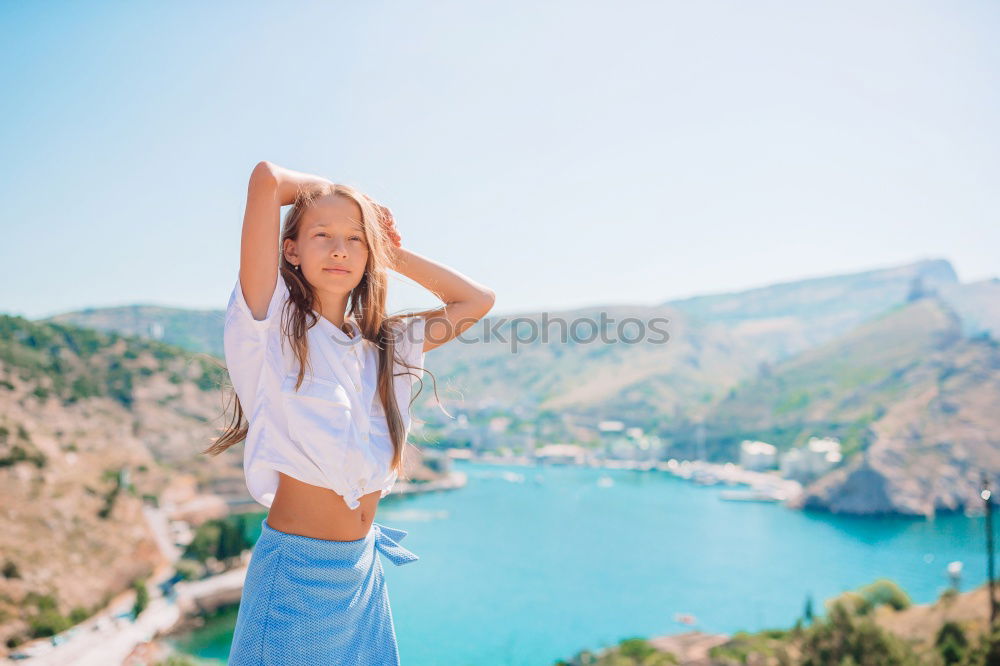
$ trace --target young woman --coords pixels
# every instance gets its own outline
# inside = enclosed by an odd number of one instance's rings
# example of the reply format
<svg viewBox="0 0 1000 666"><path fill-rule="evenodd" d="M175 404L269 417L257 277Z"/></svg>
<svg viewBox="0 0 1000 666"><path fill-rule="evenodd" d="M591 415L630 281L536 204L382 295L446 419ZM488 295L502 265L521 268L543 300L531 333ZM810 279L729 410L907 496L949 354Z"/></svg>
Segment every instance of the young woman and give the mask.
<svg viewBox="0 0 1000 666"><path fill-rule="evenodd" d="M424 353L456 337L486 314L495 302L493 291L451 269L404 248L391 212L354 188L261 161L251 173L242 232L239 276L227 308L224 337L225 358L236 396L233 419L205 453L215 455L244 440L244 471L251 496L269 509L249 563L228 662L234 665L399 664L399 654L379 551L397 566L419 558L398 543L407 531L374 523L378 500L388 494L401 470L410 420L411 389L423 368ZM387 269L394 269L435 293L445 303L442 308L395 316L386 315ZM280 207L292 205L280 230Z"/></svg>

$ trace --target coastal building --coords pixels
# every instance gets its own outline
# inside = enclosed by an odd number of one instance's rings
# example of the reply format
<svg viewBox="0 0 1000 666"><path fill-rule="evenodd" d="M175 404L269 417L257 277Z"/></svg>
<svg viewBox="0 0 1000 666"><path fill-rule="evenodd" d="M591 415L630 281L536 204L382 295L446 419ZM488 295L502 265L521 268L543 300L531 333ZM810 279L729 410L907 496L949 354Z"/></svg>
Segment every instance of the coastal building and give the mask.
<svg viewBox="0 0 1000 666"><path fill-rule="evenodd" d="M616 433L621 432L626 428L623 422L615 420L605 420L598 423L598 430L603 433Z"/></svg>
<svg viewBox="0 0 1000 666"><path fill-rule="evenodd" d="M535 449L534 456L537 462L553 464L582 464L586 461L587 451L584 447L578 445L561 443L559 444L549 444Z"/></svg>
<svg viewBox="0 0 1000 666"><path fill-rule="evenodd" d="M762 470L775 468L777 464L777 448L773 445L762 441L752 440L742 440L739 452L739 463L742 468L749 470Z"/></svg>
<svg viewBox="0 0 1000 666"><path fill-rule="evenodd" d="M837 438L827 438L811 437L805 447L791 449L780 456L780 470L783 477L803 481L819 477L840 463L842 459L841 444Z"/></svg>

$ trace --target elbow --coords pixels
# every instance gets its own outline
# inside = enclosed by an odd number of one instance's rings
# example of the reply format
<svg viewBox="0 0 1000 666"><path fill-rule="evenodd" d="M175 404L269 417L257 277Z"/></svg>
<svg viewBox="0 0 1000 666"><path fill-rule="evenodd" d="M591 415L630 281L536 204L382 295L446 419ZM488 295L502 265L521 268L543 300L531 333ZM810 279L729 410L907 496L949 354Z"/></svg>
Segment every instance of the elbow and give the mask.
<svg viewBox="0 0 1000 666"><path fill-rule="evenodd" d="M493 307L495 303L496 294L492 289L484 288L482 296L482 312L481 316L485 316Z"/></svg>
<svg viewBox="0 0 1000 666"><path fill-rule="evenodd" d="M251 173L251 182L266 182L270 183L276 181L274 165L265 160L257 163L254 167Z"/></svg>

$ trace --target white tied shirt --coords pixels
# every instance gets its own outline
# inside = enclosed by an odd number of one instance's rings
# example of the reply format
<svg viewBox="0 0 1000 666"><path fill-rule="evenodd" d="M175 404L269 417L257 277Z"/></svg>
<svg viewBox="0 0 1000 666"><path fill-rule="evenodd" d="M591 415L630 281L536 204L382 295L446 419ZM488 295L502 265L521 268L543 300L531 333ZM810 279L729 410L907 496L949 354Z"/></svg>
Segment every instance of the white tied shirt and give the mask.
<svg viewBox="0 0 1000 666"><path fill-rule="evenodd" d="M257 502L270 508L278 485L278 471L310 484L328 488L340 494L351 510L360 506L359 497L379 489L385 498L396 481L397 473L390 470L393 448L381 400L376 395L378 352L373 343L362 338L357 322L350 316L344 318L354 332L353 338L317 313L318 323L307 331L311 370L307 364L302 385L295 391L299 363L281 329L282 310L290 292L280 274L264 320L255 320L245 300L239 278L231 294L225 318L224 349L229 375L250 426L244 445L244 469L248 491ZM409 408L412 386L422 372L425 317L408 317L394 339L398 354L416 369L393 378L397 404L407 433L411 423ZM408 370L397 361L394 373L404 373Z"/></svg>

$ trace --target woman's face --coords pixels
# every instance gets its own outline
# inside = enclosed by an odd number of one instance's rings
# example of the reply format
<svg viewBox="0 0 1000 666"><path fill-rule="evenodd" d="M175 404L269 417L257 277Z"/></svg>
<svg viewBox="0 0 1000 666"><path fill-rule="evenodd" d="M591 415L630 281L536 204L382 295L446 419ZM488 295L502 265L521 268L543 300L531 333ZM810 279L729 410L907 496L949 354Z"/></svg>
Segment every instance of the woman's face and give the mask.
<svg viewBox="0 0 1000 666"><path fill-rule="evenodd" d="M303 214L295 246L297 256L290 259L294 263L299 263L300 269L305 278L315 289L332 293L348 294L361 280L367 265L369 251L367 239L363 226L360 207L351 198L335 195L326 195L314 201ZM347 272L334 271L334 268L345 268Z"/></svg>

